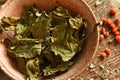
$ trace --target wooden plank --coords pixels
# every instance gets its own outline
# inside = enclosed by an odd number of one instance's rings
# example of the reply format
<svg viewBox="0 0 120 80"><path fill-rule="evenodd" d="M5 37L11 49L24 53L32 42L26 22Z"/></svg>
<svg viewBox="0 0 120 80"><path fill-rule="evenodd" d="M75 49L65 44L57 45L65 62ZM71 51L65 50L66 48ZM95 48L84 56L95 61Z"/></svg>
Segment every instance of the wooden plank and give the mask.
<svg viewBox="0 0 120 80"><path fill-rule="evenodd" d="M100 41L99 47L97 51L97 54L95 58L92 63L96 66L95 67L94 69L89 69L89 67L79 75L76 79L79 78L79 80L80 80L80 78L84 79L85 80L93 79L94 80L101 80L101 78L102 76L106 78L106 79L113 80L120 80L120 71L119 73L120 69L120 44L115 44L114 42L110 44L106 43L113 38L112 37L111 35L110 37L109 37L102 41ZM116 17L120 17L120 8L119 10L120 5L119 5L120 3L117 2L117 0L98 0L101 1L101 4L96 7L95 8L95 4L97 0L86 0L86 2L90 5L94 12L99 22L101 19L101 18L105 17L106 18L110 18L114 20L115 18ZM102 60L99 57L100 53L104 51L107 47L111 49L111 53L106 59ZM112 16L114 17L109 16L109 9L110 7L114 7L116 8L118 12L116 16ZM101 66L105 68L101 69Z"/></svg>

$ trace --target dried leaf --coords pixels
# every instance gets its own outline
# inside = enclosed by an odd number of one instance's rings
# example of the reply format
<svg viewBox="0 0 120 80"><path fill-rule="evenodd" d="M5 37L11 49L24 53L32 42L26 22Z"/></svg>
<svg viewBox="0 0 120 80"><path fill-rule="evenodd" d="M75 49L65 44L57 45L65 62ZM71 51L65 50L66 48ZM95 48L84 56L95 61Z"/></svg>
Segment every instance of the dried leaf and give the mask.
<svg viewBox="0 0 120 80"><path fill-rule="evenodd" d="M44 10L41 14L41 16L38 16L40 17L36 19L36 21L31 29L31 32L34 38L43 39L49 34L47 33L50 26L50 24L51 18L47 15L45 11Z"/></svg>
<svg viewBox="0 0 120 80"><path fill-rule="evenodd" d="M61 73L69 69L69 67L74 63L70 61L74 56L77 52L81 50L82 42L83 44L84 39L83 35L85 35L84 30L83 32L84 23L82 19L83 18L75 17L73 18L69 13L67 9L60 7L56 7L46 11L40 11L32 6L26 5L26 9L27 9L25 13L21 18L13 17L9 17L7 18L5 17L1 20L0 25L0 30L1 34L3 31L11 31L11 30L16 34L12 36L13 38L10 37L12 40L9 41L10 44L9 45L7 48L8 54L13 58L15 58L18 64L19 68L22 68L21 71L25 73L29 77L26 79L31 80L38 80L38 76L41 75L47 76L56 74L57 73ZM24 71L24 69L26 69L25 72Z"/></svg>
<svg viewBox="0 0 120 80"><path fill-rule="evenodd" d="M56 72L60 72L58 73L66 71L73 63L74 62L64 62L66 63L62 63L58 65L56 66L58 67L54 67L48 66L44 69L43 68L44 76L55 75Z"/></svg>
<svg viewBox="0 0 120 80"><path fill-rule="evenodd" d="M61 56L63 61L68 61L73 58L73 57L76 53L78 49L78 46L81 47L81 45L78 45L80 41L79 41L78 37L79 39L78 33L81 26L81 22L78 21L81 19L72 19L71 17L70 22L70 27L67 23L63 23L59 25L55 26L54 30L53 30L51 39L52 43L51 45L52 51L56 54L54 55L59 55Z"/></svg>
<svg viewBox="0 0 120 80"><path fill-rule="evenodd" d="M40 44L27 44L25 45L21 46L23 45L19 46L21 45L15 47L14 49L10 49L8 50L9 54L12 54L16 56L17 57L30 58L32 58L36 56L41 54L42 49L42 45Z"/></svg>
<svg viewBox="0 0 120 80"><path fill-rule="evenodd" d="M26 65L27 75L28 73L29 79L30 80L38 80L39 78L40 72L39 63L39 59L38 58L34 58L36 59L29 60Z"/></svg>

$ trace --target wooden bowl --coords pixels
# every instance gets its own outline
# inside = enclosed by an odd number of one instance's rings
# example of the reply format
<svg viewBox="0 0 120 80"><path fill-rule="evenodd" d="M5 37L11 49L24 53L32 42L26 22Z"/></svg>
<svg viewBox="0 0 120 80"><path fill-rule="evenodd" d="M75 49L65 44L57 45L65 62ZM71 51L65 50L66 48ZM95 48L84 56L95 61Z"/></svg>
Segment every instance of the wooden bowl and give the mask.
<svg viewBox="0 0 120 80"><path fill-rule="evenodd" d="M91 62L95 56L98 44L98 27L95 26L95 25L97 21L94 14L93 13L91 9L88 5L84 0L8 0L2 7L0 11L0 19L4 16L8 17L11 16L21 16L24 12L24 10L23 5L26 4L34 5L41 10L45 10L51 7L59 5L64 7L68 9L69 11L75 15L81 15L81 17L87 21L87 30L89 35L85 41L83 48L81 53L74 58L76 58L75 63L70 70L57 76L55 76L55 80L64 80L73 79L81 73ZM2 38L4 38L9 37L13 35L13 33L9 33L11 34L1 34L0 37L1 41L0 46L0 65L2 70L8 75L12 78L16 80L25 80L25 78L24 74L20 73L19 70L18 70L10 57L8 57L7 52L6 54L4 46L2 42Z"/></svg>

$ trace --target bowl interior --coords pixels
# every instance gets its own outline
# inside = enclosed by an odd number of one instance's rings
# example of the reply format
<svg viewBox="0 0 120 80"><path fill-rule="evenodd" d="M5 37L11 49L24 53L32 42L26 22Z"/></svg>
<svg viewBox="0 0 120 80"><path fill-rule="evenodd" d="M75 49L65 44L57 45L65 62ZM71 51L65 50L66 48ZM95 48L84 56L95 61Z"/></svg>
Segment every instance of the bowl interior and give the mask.
<svg viewBox="0 0 120 80"><path fill-rule="evenodd" d="M93 59L95 55L96 50L98 45L98 27L95 27L96 21L97 23L95 16L90 8L86 3L84 0L8 0L2 9L1 8L0 15L0 19L4 16L8 17L11 16L22 16L25 10L24 11L23 5L27 4L32 5L34 5L41 10L45 10L51 7L60 5L68 9L72 14L77 15L79 14L81 17L87 21L87 28L88 34L90 34L86 39L84 44L82 52L81 52L75 57L76 59L75 63L72 67L71 69L64 73L60 75L55 77L55 80L67 80L69 78L74 78L79 74L90 64ZM0 54L0 61L1 69L7 74L14 79L19 80L24 80L25 78L24 74L20 73L17 69L15 65L12 60L8 57L6 52L3 52L4 48L4 47L1 42L0 47L0 51L3 51ZM4 38L4 36L7 36L12 34L7 34L5 35L0 35L0 38Z"/></svg>

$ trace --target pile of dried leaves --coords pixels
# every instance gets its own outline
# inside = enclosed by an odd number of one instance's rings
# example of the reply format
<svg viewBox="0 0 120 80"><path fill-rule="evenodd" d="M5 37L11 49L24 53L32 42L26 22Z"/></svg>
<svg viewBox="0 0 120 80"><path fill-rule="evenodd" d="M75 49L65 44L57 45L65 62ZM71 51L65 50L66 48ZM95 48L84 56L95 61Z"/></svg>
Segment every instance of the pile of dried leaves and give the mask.
<svg viewBox="0 0 120 80"><path fill-rule="evenodd" d="M13 38L11 40L10 38L9 46L7 43L7 50L9 55L17 61L17 64L20 70L25 74L26 74L29 80L37 80L40 75L44 76L55 75L56 73L60 73L65 71L69 69L69 67L74 63L71 60L77 52L81 50L81 47L85 37L84 38L85 32L85 28L84 23L82 18L78 17L72 17L67 10L61 7L55 7L50 9L46 11L40 11L37 9L31 6L25 6L27 10L26 10L25 14L21 17L4 17L1 19L0 26L1 24L0 28L1 32L8 31L14 31L15 34Z"/></svg>

